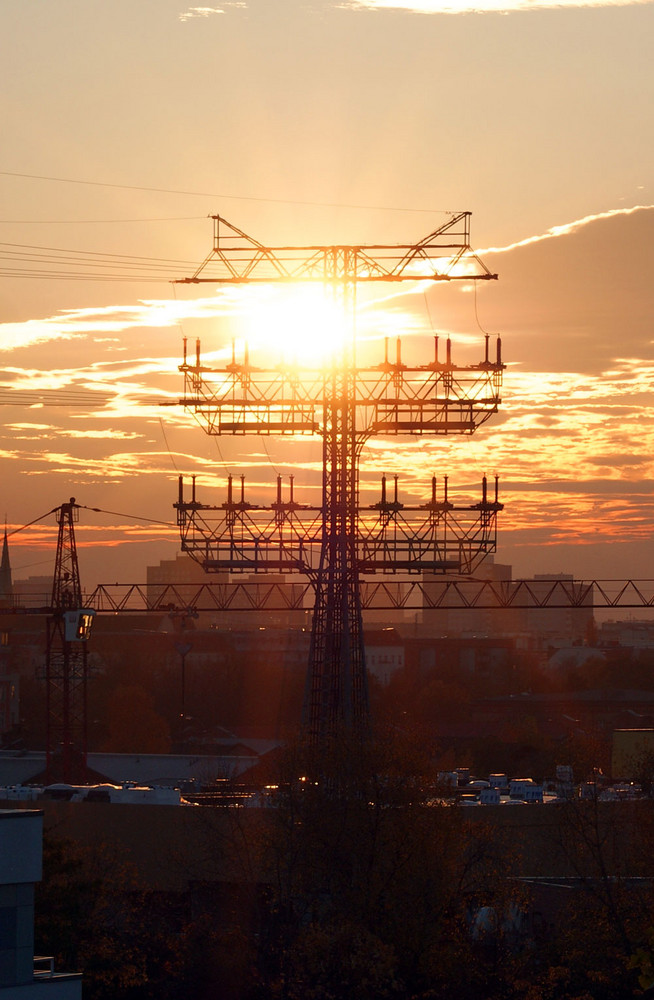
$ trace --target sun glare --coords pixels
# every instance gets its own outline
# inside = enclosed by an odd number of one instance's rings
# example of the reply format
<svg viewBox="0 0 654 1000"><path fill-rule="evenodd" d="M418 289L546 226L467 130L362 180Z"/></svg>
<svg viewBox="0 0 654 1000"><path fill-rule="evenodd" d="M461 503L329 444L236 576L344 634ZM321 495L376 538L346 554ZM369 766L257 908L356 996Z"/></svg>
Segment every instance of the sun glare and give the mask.
<svg viewBox="0 0 654 1000"><path fill-rule="evenodd" d="M320 283L290 286L263 286L249 289L243 301L243 311L240 323L244 340L249 344L250 349L256 348L270 356L273 362L297 363L307 365L320 365L328 362L352 334L342 307Z"/></svg>

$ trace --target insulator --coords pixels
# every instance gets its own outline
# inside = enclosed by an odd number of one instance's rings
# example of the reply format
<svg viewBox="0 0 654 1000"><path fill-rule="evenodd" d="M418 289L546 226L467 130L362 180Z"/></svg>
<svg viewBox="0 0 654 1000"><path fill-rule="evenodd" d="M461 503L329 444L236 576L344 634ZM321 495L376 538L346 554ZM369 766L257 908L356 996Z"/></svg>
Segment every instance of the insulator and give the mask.
<svg viewBox="0 0 654 1000"><path fill-rule="evenodd" d="M398 501L398 477L396 474L394 477L394 502L397 503Z"/></svg>
<svg viewBox="0 0 654 1000"><path fill-rule="evenodd" d="M282 479L281 475L277 475L277 503L281 503L282 499Z"/></svg>
<svg viewBox="0 0 654 1000"><path fill-rule="evenodd" d="M185 335L183 338L183 364L186 365L187 363L187 338Z"/></svg>
<svg viewBox="0 0 654 1000"><path fill-rule="evenodd" d="M435 335L434 340L434 361L435 365L439 365L439 337Z"/></svg>
<svg viewBox="0 0 654 1000"><path fill-rule="evenodd" d="M381 500L382 504L386 504L386 477L387 476L383 475L381 481Z"/></svg>
<svg viewBox="0 0 654 1000"><path fill-rule="evenodd" d="M444 502L447 503L448 501L448 476L444 476Z"/></svg>
<svg viewBox="0 0 654 1000"><path fill-rule="evenodd" d="M448 337L446 343L446 363L449 368L452 364L451 349L452 345L451 339L452 338Z"/></svg>
<svg viewBox="0 0 654 1000"><path fill-rule="evenodd" d="M198 368L200 367L201 343L199 337L196 341L196 367Z"/></svg>
<svg viewBox="0 0 654 1000"><path fill-rule="evenodd" d="M436 492L437 480L436 476L432 476L432 503L436 503Z"/></svg>
<svg viewBox="0 0 654 1000"><path fill-rule="evenodd" d="M482 501L485 505L487 502L487 478L484 474L482 481Z"/></svg>
<svg viewBox="0 0 654 1000"><path fill-rule="evenodd" d="M498 492L499 476L495 474L495 503L498 503Z"/></svg>
<svg viewBox="0 0 654 1000"><path fill-rule="evenodd" d="M294 497L293 495L294 491L294 476L290 474L290 502L293 503Z"/></svg>
<svg viewBox="0 0 654 1000"><path fill-rule="evenodd" d="M499 335L497 338L497 356L496 354L497 360L496 362L499 367L502 363L501 354L501 338Z"/></svg>
<svg viewBox="0 0 654 1000"><path fill-rule="evenodd" d="M489 336L487 333L485 336L485 364L488 365L489 363Z"/></svg>
<svg viewBox="0 0 654 1000"><path fill-rule="evenodd" d="M194 474L192 477L192 493L191 500L192 498L192 503L196 503L196 477Z"/></svg>
<svg viewBox="0 0 654 1000"><path fill-rule="evenodd" d="M397 336L396 345L396 364L399 366L401 363L401 338Z"/></svg>
<svg viewBox="0 0 654 1000"><path fill-rule="evenodd" d="M241 503L244 503L244 486L245 476L243 475L242 474L240 478L241 482Z"/></svg>
<svg viewBox="0 0 654 1000"><path fill-rule="evenodd" d="M227 501L230 506L233 501L232 486L232 475L230 474L228 475L227 490Z"/></svg>
<svg viewBox="0 0 654 1000"><path fill-rule="evenodd" d="M183 504L183 479L182 475L179 475L178 480L178 502L180 505Z"/></svg>
<svg viewBox="0 0 654 1000"><path fill-rule="evenodd" d="M232 342L232 363L233 367L236 363L235 352L235 340L233 337Z"/></svg>
<svg viewBox="0 0 654 1000"><path fill-rule="evenodd" d="M384 364L388 366L388 337L384 337Z"/></svg>

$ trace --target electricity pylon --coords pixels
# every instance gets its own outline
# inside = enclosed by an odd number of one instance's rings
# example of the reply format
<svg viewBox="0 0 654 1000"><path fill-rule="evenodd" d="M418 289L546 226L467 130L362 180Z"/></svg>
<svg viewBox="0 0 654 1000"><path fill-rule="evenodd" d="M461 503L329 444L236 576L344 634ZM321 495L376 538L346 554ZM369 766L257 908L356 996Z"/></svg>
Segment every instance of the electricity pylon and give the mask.
<svg viewBox="0 0 654 1000"><path fill-rule="evenodd" d="M333 291L352 327L338 354L323 367L300 367L282 360L276 367L264 369L251 366L248 351L219 368L203 365L199 340L190 359L184 342L184 395L178 402L189 408L209 435L313 435L323 438L322 499L318 507L297 502L292 478L286 499L278 477L276 500L269 506L253 505L246 497L244 476L237 487L229 476L225 501L214 506L198 502L194 479L191 498L185 498L181 476L176 507L182 547L209 572L300 572L311 579L315 596L303 722L312 742L318 744L344 730L363 735L370 725L361 606L361 575L378 573L469 573L496 545L497 483L491 497L484 478L480 502L464 508L451 503L446 477L440 485L433 477L430 502L416 507L400 502L397 478L390 498L383 478L380 501L367 508L359 504L359 462L364 443L374 436L471 434L498 409L503 369L499 337L491 359L487 335L483 361L462 367L453 363L450 338L446 341L444 357L439 356L439 338L435 337L433 357L420 366L403 363L399 338L391 360L387 342L383 359L376 365L358 366L355 348L355 290L359 283L496 279L472 250L469 241L469 213L459 213L416 245L267 247L215 215L213 249L194 275L181 282L224 284L319 282Z"/></svg>
<svg viewBox="0 0 654 1000"><path fill-rule="evenodd" d="M48 781L83 782L87 777L87 646L94 610L82 608L82 596L74 528L79 516L75 497L54 510L58 523L58 535L50 612L47 619L47 635L45 669L47 726L46 743L46 773Z"/></svg>

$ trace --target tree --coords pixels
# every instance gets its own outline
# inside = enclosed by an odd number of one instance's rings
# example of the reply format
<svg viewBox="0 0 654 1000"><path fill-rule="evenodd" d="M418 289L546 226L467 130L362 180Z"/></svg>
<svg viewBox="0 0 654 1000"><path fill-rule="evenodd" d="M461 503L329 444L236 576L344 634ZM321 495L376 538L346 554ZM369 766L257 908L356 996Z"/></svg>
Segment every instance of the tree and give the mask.
<svg viewBox="0 0 654 1000"><path fill-rule="evenodd" d="M44 839L43 862L43 879L37 886L35 900L35 940L38 953L55 955L57 967L83 972L84 976L84 996L90 1000L111 1000L144 988L148 980L146 954L143 938L142 909L143 894L136 873L106 849L90 850L63 838L55 838L45 834Z"/></svg>
<svg viewBox="0 0 654 1000"><path fill-rule="evenodd" d="M322 998L419 996L436 987L444 989L454 975L461 979L463 959L473 946L468 927L469 916L481 905L494 906L499 914L507 911L515 895L515 885L505 877L512 856L483 822L467 822L463 809L432 803L433 772L430 763L409 739L389 735L371 740L342 735L317 751L299 743L289 750L280 779L283 795L274 815L270 849L273 883L265 958L269 982L275 982L280 996ZM470 996L482 986L482 979L470 983ZM467 965L472 981L473 962Z"/></svg>
<svg viewBox="0 0 654 1000"><path fill-rule="evenodd" d="M556 988L545 989L547 977L542 981L544 998L590 998L600 1000L618 1000L638 994L637 969L645 970L651 909L654 901L650 880L652 868L652 804L647 802L621 803L600 801L597 787L593 795L583 800L572 801L557 809L559 823L551 826L550 853L553 871L566 870L574 876L566 904L557 918L554 931L543 953L544 962L559 969L560 979Z"/></svg>

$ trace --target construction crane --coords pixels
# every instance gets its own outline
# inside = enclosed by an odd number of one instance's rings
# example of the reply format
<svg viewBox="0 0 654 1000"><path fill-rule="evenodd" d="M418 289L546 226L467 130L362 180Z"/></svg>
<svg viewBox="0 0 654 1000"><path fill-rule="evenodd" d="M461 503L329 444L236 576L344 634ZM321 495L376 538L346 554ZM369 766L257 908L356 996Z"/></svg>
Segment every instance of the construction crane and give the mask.
<svg viewBox="0 0 654 1000"><path fill-rule="evenodd" d="M449 336L442 358L436 336L433 356L418 366L403 362L399 338L393 359L386 344L383 360L371 366L357 364L355 345L355 290L360 283L469 281L496 279L470 247L470 213L463 211L419 242L405 245L265 246L216 214L212 250L197 271L182 283L230 284L320 282L341 306L351 329L336 356L323 367L307 368L282 362L267 370L251 365L248 352L219 368L203 364L199 340L190 359L185 341L183 362L184 394L178 402L193 412L208 435L308 435L322 438L322 497L319 506L298 503L292 479L286 498L278 478L276 501L270 506L255 505L246 495L244 477L236 487L229 478L226 498L219 504L200 503L194 481L189 499L181 479L176 507L182 547L209 572L299 572L308 576L315 594L303 721L311 742L320 744L343 731L365 735L370 723L362 619L360 576L383 573L470 573L496 545L496 516L502 508L496 488L491 496L484 477L480 502L465 507L452 504L446 477L439 485L434 476L430 502L419 506L402 502L396 479L391 497L383 478L379 502L365 509L359 504L359 469L362 447L372 436L471 434L498 410L503 369L499 337L492 358L487 335L483 360L463 367L454 363Z"/></svg>
<svg viewBox="0 0 654 1000"><path fill-rule="evenodd" d="M84 782L87 778L87 683L88 677L87 644L95 611L83 605L74 528L79 516L75 498L71 497L68 502L55 509L58 525L58 533L51 603L46 621L47 636L44 675L46 686L46 782Z"/></svg>

